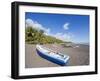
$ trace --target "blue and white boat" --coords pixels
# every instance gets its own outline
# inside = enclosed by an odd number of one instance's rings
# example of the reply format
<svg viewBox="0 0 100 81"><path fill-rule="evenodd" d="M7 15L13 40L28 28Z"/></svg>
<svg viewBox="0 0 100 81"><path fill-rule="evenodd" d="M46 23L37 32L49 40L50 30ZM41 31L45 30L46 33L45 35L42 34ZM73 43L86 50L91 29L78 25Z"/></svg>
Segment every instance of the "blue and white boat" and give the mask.
<svg viewBox="0 0 100 81"><path fill-rule="evenodd" d="M70 58L68 55L64 55L64 54L58 52L54 52L54 51L42 46L43 45L36 45L36 49L38 54L43 58L48 60L59 65L63 66L67 65Z"/></svg>

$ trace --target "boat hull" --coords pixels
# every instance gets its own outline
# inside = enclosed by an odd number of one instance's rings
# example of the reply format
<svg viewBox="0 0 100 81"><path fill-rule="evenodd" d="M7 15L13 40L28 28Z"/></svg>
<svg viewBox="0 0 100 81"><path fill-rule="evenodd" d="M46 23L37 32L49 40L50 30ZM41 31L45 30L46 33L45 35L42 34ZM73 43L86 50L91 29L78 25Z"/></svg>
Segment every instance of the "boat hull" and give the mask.
<svg viewBox="0 0 100 81"><path fill-rule="evenodd" d="M64 66L68 64L68 61L66 62L60 60L46 55L47 54L43 54L40 50L36 49L36 50L40 57L41 56L43 58L48 60L59 65Z"/></svg>

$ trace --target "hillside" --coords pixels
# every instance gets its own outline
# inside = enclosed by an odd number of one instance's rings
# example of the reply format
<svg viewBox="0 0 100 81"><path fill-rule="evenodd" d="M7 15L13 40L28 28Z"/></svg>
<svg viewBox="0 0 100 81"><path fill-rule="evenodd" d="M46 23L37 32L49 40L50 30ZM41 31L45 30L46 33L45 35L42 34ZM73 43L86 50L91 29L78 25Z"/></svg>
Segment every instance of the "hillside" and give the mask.
<svg viewBox="0 0 100 81"><path fill-rule="evenodd" d="M38 43L42 44L46 44L59 43L64 43L64 41L57 39L56 38L51 36L45 35L43 30L38 30L31 27L27 27L26 29L25 27L25 42L27 43L36 44L40 44Z"/></svg>

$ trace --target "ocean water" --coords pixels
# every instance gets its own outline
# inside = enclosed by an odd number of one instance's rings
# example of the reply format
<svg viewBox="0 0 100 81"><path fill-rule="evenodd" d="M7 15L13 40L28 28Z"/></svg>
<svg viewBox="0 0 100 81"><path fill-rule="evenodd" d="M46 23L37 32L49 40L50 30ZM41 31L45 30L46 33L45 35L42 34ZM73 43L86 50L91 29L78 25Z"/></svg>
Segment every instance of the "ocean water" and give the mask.
<svg viewBox="0 0 100 81"><path fill-rule="evenodd" d="M77 45L88 45L89 46L91 44L87 43L74 43Z"/></svg>

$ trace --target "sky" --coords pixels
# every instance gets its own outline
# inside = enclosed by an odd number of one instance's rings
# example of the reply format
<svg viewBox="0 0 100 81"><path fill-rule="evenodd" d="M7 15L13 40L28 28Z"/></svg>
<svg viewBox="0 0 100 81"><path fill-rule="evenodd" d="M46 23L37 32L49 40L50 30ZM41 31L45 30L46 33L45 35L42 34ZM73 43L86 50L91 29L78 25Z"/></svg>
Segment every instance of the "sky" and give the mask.
<svg viewBox="0 0 100 81"><path fill-rule="evenodd" d="M40 13L26 12L25 15L25 21L26 27L30 26L35 27L35 28L44 30L46 35L49 35L55 37L64 41L70 41L78 43L89 43L89 16L87 15L82 15L66 14L58 14L44 13Z"/></svg>

